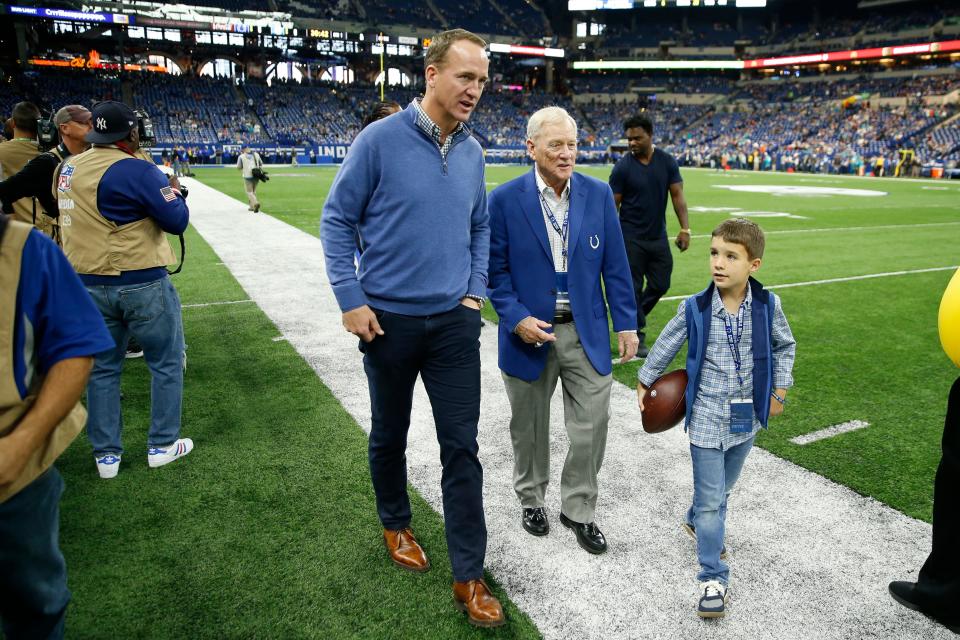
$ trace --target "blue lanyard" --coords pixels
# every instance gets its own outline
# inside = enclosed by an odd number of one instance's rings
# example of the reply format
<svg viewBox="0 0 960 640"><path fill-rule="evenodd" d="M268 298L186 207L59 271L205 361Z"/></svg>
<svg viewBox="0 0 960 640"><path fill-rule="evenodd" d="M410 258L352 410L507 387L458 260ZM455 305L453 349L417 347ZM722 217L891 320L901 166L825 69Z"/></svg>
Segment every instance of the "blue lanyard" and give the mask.
<svg viewBox="0 0 960 640"><path fill-rule="evenodd" d="M564 262L564 271L566 266L567 252L567 240L568 234L569 212L565 219L562 228L559 224L552 210L544 197L542 192L539 192L540 201L551 225L555 231L559 236L561 240L561 251Z"/></svg>
<svg viewBox="0 0 960 640"><path fill-rule="evenodd" d="M741 374L742 361L739 349L744 327L744 323L745 299L741 304L738 310L736 322L736 331L734 331L729 318L729 314L724 310L723 317L727 339L727 343L733 357L736 372L741 388L745 384Z"/></svg>

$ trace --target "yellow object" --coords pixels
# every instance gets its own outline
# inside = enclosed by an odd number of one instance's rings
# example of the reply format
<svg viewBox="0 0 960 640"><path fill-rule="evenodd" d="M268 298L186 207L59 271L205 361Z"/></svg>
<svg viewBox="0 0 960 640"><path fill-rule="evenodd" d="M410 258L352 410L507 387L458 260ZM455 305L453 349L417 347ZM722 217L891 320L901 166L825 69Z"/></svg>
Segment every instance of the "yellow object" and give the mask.
<svg viewBox="0 0 960 640"><path fill-rule="evenodd" d="M943 349L954 364L960 367L960 268L953 276L943 295L939 309L938 324L940 338Z"/></svg>

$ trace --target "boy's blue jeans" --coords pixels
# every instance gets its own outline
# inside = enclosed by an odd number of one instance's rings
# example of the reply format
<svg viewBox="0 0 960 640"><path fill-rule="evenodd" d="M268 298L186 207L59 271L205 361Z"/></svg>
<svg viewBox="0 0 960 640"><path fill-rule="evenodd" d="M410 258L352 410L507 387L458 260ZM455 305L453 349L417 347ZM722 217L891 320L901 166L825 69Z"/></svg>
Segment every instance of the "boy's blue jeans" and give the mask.
<svg viewBox="0 0 960 640"><path fill-rule="evenodd" d="M148 447L168 445L178 439L180 434L183 379L184 338L179 295L168 277L164 277L154 281L132 285L86 287L103 317L116 345L114 349L96 354L87 388L88 434L95 456L107 453L121 454L123 450L121 439L122 424L120 394L120 383L129 333L133 335L141 345L151 376L151 421L148 437Z"/></svg>
<svg viewBox="0 0 960 640"><path fill-rule="evenodd" d="M701 568L697 577L698 581L717 580L726 586L729 578L729 566L720 559L724 536L728 496L739 476L746 458L753 446L754 438L725 450L700 447L690 444L692 461L694 488L693 502L686 515L687 523L693 525L696 531L698 560Z"/></svg>
<svg viewBox="0 0 960 640"><path fill-rule="evenodd" d="M52 467L0 506L0 617L3 633L9 640L31 639L42 640L63 638L65 614L70 595L66 580L66 564L59 547L59 506L64 484L57 470Z"/></svg>

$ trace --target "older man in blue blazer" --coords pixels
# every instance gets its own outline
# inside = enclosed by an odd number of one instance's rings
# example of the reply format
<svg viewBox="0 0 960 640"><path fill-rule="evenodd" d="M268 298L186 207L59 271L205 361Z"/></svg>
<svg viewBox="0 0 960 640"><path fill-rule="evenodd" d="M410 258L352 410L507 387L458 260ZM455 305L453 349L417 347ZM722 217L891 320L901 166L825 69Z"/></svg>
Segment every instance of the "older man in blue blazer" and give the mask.
<svg viewBox="0 0 960 640"><path fill-rule="evenodd" d="M570 443L561 478L561 523L574 531L579 545L590 553L601 554L607 549L605 537L596 525L594 514L598 492L597 476L603 459L608 425L612 366L606 296L617 335L621 362L629 361L637 352L637 313L630 270L612 192L606 183L574 172L577 149L577 122L560 107L548 107L533 114L528 122L526 146L536 166L532 171L493 190L488 201L491 229L489 297L499 316L499 362L512 412L510 427L514 454L514 487L521 504L521 524L527 532L541 537L550 531L544 501L549 478L549 404L559 379L562 383L565 422Z"/></svg>

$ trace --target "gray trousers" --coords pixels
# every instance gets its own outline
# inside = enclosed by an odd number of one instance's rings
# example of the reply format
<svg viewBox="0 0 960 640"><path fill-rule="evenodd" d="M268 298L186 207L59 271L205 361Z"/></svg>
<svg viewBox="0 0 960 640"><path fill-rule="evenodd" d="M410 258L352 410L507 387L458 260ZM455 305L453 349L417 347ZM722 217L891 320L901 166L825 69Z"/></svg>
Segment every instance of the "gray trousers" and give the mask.
<svg viewBox="0 0 960 640"><path fill-rule="evenodd" d="M256 195L257 179L246 179L245 177L244 182L245 190L248 198L249 208L252 210L259 202Z"/></svg>
<svg viewBox="0 0 960 640"><path fill-rule="evenodd" d="M550 402L559 379L562 383L565 422L569 445L561 476L561 511L571 520L582 523L593 522L598 490L597 476L604 456L609 417L609 404L612 375L599 375L586 356L573 323L555 325L556 341L550 344L546 367L537 380L530 382L502 373L512 412L510 427L514 456L514 488L523 508L543 507L550 473Z"/></svg>

